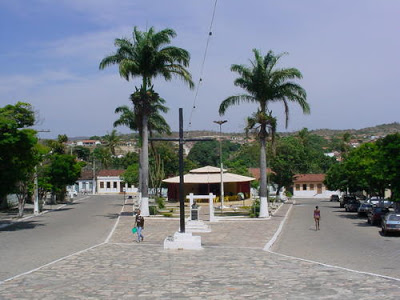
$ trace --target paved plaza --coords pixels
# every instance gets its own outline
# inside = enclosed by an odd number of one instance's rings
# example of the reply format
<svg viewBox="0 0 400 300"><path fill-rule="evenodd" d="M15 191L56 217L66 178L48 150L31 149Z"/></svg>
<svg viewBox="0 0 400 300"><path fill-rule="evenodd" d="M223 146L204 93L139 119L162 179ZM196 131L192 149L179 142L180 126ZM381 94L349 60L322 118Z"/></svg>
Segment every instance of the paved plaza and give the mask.
<svg viewBox="0 0 400 300"><path fill-rule="evenodd" d="M116 226L106 242L54 262L30 272L0 283L0 299L244 299L375 299L381 297L387 299L400 299L400 280L392 279L319 264L281 255L264 250L265 246L274 236L291 207L290 203L284 205L268 220L252 219L214 222L209 224L213 232L194 234L201 235L204 249L196 251L180 250L163 250L163 240L178 230L180 220L174 219L150 217L146 218L144 243L137 243L131 231L133 221L131 205L125 206Z"/></svg>

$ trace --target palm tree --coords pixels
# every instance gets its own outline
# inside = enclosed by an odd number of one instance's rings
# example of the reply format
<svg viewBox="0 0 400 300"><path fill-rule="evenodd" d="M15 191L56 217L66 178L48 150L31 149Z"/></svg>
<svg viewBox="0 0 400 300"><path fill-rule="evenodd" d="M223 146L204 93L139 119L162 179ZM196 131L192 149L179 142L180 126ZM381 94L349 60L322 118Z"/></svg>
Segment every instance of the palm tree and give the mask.
<svg viewBox="0 0 400 300"><path fill-rule="evenodd" d="M142 118L143 112L141 111L142 107L141 103L141 97L140 90L136 89L135 93L131 94L130 98L134 106L132 111L128 106L121 106L116 108L115 113L121 113L120 117L114 123L114 127L124 125L130 128L131 130L139 132L139 141L142 145ZM152 112L149 117L148 123L148 127L150 136L153 136L153 132L156 132L160 134L166 134L170 135L171 133L170 127L164 118L159 112L167 113L169 109L164 105L166 101L153 91L152 87L148 92L154 96L150 102L151 107L150 110ZM142 179L141 172L139 172L139 187L141 188ZM141 162L139 162L139 167L141 170ZM152 143L151 142L152 148L154 148Z"/></svg>
<svg viewBox="0 0 400 300"><path fill-rule="evenodd" d="M117 134L117 132L114 128L111 133L104 136L104 141L105 139L107 149L110 151L111 155L116 156L116 148L118 147L118 143L119 143L121 139L120 138Z"/></svg>
<svg viewBox="0 0 400 300"><path fill-rule="evenodd" d="M141 190L142 194L141 208L143 215L148 215L148 176L149 172L148 157L148 122L151 111L146 101L152 98L146 96L149 87L151 87L152 79L160 76L169 81L174 77L178 77L188 84L190 88L195 88L190 73L186 68L189 64L190 58L189 52L179 47L168 46L171 42L171 38L176 36L175 31L169 28L156 32L152 26L148 31L142 32L135 26L133 32L132 40L124 38L115 40L115 46L118 48L115 53L104 58L100 63L99 68L103 69L108 66L116 64L119 65L119 75L129 81L129 78L142 77L142 84L139 93L144 97L139 101L143 107L142 124L142 148L141 155L142 177L142 186Z"/></svg>
<svg viewBox="0 0 400 300"><path fill-rule="evenodd" d="M234 81L234 85L242 88L248 93L228 97L220 103L219 111L220 115L224 115L228 107L242 103L255 103L260 105L253 121L259 123L260 157L260 217L268 217L267 185L266 162L266 141L268 134L268 127L273 126L271 113L268 109L268 104L276 102L282 102L285 109L286 123L286 128L289 120L289 102L294 102L300 105L304 113L310 113L309 105L306 100L306 93L304 89L296 83L291 81L293 79L302 79L302 74L297 68L286 68L280 69L276 67L279 60L285 53L276 55L270 50L264 58L257 49L253 49L254 56L254 60L251 60L251 66L239 65L235 64L231 66L231 71L237 72L240 76Z"/></svg>

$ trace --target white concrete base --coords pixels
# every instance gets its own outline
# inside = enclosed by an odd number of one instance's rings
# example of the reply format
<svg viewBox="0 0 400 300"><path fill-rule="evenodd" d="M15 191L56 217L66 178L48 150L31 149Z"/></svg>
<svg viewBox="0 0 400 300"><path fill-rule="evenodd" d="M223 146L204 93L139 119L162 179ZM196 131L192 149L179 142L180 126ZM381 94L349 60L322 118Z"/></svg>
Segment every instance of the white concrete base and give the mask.
<svg viewBox="0 0 400 300"><path fill-rule="evenodd" d="M149 198L147 197L141 197L140 201L139 199L140 205L141 215L146 217L150 215L149 210Z"/></svg>
<svg viewBox="0 0 400 300"><path fill-rule="evenodd" d="M268 204L267 197L260 197L260 209L259 218L268 218L269 216L268 208Z"/></svg>
<svg viewBox="0 0 400 300"><path fill-rule="evenodd" d="M186 222L185 227L185 231L189 233L198 232L211 232L211 228L207 225L201 220L190 220Z"/></svg>
<svg viewBox="0 0 400 300"><path fill-rule="evenodd" d="M164 249L191 250L201 250L203 249L201 245L201 236L193 236L192 233L184 232L186 233L175 232L174 236L170 236L164 239Z"/></svg>

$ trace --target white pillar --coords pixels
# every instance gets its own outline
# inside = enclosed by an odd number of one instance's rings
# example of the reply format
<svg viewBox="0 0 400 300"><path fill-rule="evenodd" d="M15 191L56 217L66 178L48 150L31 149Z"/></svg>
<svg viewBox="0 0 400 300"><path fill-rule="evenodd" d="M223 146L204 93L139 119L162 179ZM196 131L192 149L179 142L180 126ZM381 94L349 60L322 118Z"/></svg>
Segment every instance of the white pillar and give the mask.
<svg viewBox="0 0 400 300"><path fill-rule="evenodd" d="M212 222L216 221L214 214L213 198L214 200L215 196L211 193L209 193L209 208L210 222Z"/></svg>

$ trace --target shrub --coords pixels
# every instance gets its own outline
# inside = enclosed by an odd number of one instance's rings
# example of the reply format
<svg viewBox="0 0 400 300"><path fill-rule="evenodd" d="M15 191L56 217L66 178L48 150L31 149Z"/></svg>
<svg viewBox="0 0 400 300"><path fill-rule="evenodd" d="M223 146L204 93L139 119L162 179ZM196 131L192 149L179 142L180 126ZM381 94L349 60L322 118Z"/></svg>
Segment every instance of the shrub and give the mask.
<svg viewBox="0 0 400 300"><path fill-rule="evenodd" d="M157 207L155 206L149 206L149 211L150 215L156 215L158 212Z"/></svg>
<svg viewBox="0 0 400 300"><path fill-rule="evenodd" d="M174 215L170 212L165 212L161 214L165 217L171 217Z"/></svg>
<svg viewBox="0 0 400 300"><path fill-rule="evenodd" d="M155 200L157 205L159 209L164 209L165 207L165 198L161 197L156 197Z"/></svg>
<svg viewBox="0 0 400 300"><path fill-rule="evenodd" d="M257 218L259 216L260 208L260 201L261 200L257 199L253 202L253 204L250 209L249 214L250 217L253 218Z"/></svg>

